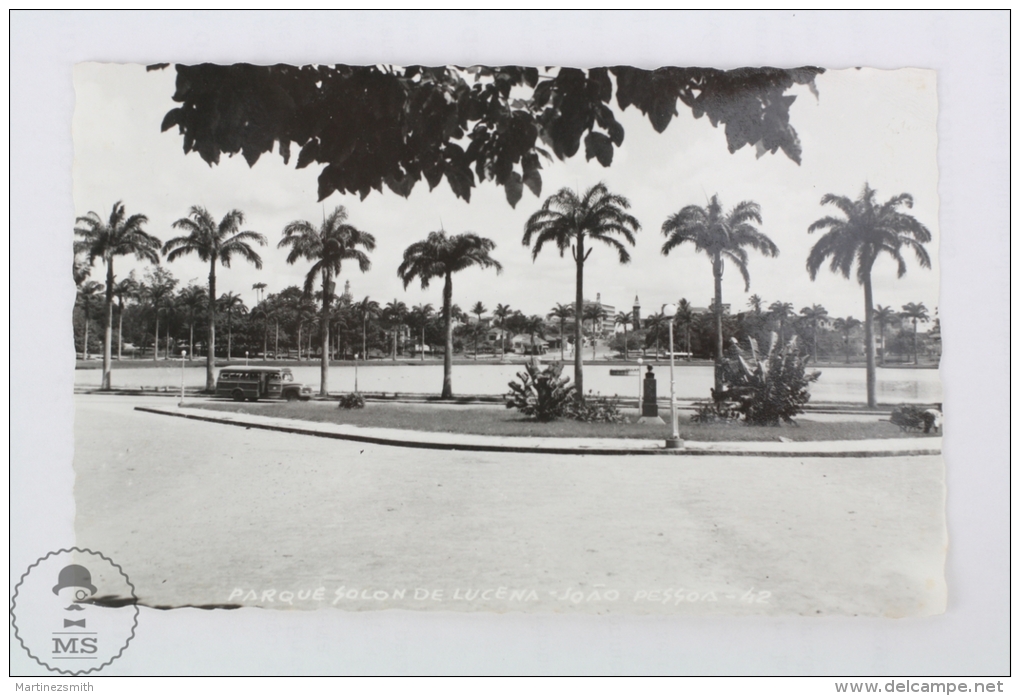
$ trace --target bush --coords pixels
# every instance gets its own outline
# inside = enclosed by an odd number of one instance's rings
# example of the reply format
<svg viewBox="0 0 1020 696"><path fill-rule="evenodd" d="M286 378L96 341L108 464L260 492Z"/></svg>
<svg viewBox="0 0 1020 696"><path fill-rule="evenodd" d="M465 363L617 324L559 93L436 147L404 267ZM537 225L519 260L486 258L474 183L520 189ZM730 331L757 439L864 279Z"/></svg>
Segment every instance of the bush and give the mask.
<svg viewBox="0 0 1020 696"><path fill-rule="evenodd" d="M575 390L568 377L561 376L562 365L554 362L541 371L532 361L525 364L526 371L517 373L520 382L509 382L510 393L506 397L506 408L516 408L524 415L545 422L552 421L565 415L566 409L574 400Z"/></svg>
<svg viewBox="0 0 1020 696"><path fill-rule="evenodd" d="M893 409L890 418L891 423L904 431L923 430L924 433L930 433L933 428L937 433L941 424L941 406L930 406L903 404Z"/></svg>
<svg viewBox="0 0 1020 696"><path fill-rule="evenodd" d="M733 424L738 422L742 415L735 402L720 401L718 402L701 402L695 404L696 410L695 414L690 417L691 422L698 423L716 423Z"/></svg>
<svg viewBox="0 0 1020 696"><path fill-rule="evenodd" d="M573 400L566 406L565 415L574 420L590 423L616 423L623 422L624 418L619 411L619 402L616 397L610 398L589 393L588 397L582 400Z"/></svg>
<svg viewBox="0 0 1020 696"><path fill-rule="evenodd" d="M778 336L773 332L770 336L769 351L760 355L757 343L753 338L749 338L750 354L745 354L734 339L731 344L730 354L724 362L723 373L724 391L720 394L712 393L719 410L731 409L743 413L746 423L754 425L778 425L780 421L791 423L794 416L803 412L803 406L811 398L807 386L819 378L821 372L806 373L806 356L800 356L795 335L785 346L779 346Z"/></svg>
<svg viewBox="0 0 1020 696"><path fill-rule="evenodd" d="M357 392L346 394L339 396L339 409L361 409L365 407L365 399L361 394Z"/></svg>

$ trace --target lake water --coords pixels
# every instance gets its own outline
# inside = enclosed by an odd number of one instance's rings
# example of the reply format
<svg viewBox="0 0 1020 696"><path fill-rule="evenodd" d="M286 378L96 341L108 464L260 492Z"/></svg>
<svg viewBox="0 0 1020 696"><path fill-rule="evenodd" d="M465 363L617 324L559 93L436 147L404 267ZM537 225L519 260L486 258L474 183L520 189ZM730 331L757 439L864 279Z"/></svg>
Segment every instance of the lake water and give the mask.
<svg viewBox="0 0 1020 696"><path fill-rule="evenodd" d="M442 364L408 365L377 362L358 368L358 385L361 391L418 394L437 394L442 390ZM943 401L938 369L880 368L877 373L877 396L880 403L925 403ZM453 389L455 394L499 395L508 392L507 385L524 367L519 364L456 364L453 368ZM866 402L865 372L864 368L823 367L820 380L811 386L812 401ZM113 387L135 388L146 387L180 388L181 368L176 366L141 368L121 367L114 363ZM585 365L585 389L606 395L637 396L638 376L610 376L610 369L619 369L625 365ZM706 399L713 384L713 367L706 365L679 365L676 371L677 394L680 399ZM354 371L353 365L330 365L330 392L354 391ZM290 367L297 381L319 388L320 367L316 364ZM98 387L101 380L101 369L82 369L75 372L75 386ZM201 388L205 383L205 367L187 367L184 374L186 387ZM669 395L669 365L654 367L660 396ZM572 365L566 365L563 374L572 376Z"/></svg>

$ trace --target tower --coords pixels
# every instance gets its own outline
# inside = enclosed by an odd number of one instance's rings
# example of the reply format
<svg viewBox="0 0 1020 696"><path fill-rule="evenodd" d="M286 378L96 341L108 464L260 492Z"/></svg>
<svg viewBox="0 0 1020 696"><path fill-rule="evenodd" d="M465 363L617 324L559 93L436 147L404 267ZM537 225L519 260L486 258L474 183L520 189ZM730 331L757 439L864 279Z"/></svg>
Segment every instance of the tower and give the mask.
<svg viewBox="0 0 1020 696"><path fill-rule="evenodd" d="M638 296L635 296L634 304L632 310L632 324L636 329L641 327L641 311L640 304Z"/></svg>

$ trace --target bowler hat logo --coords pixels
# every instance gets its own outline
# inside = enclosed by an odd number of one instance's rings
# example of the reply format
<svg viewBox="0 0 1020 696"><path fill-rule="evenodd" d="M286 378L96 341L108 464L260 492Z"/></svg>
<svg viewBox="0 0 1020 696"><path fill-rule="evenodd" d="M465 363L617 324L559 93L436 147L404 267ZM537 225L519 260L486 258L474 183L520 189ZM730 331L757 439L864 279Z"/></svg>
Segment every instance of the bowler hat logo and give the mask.
<svg viewBox="0 0 1020 696"><path fill-rule="evenodd" d="M30 656L48 669L64 674L81 675L101 670L121 655L133 637L138 615L137 601L132 584L123 569L102 553L76 547L49 553L31 565L15 588L11 611L16 636Z"/></svg>

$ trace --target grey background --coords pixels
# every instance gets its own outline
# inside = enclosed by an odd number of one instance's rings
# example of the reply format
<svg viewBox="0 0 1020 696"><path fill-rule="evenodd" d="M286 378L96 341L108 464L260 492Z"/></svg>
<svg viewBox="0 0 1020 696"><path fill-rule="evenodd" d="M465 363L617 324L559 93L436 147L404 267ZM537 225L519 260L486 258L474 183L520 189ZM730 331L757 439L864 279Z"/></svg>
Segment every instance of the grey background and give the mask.
<svg viewBox="0 0 1020 696"><path fill-rule="evenodd" d="M1006 12L634 13L202 13L14 12L11 17L11 400L11 587L38 556L73 543L72 402L73 352L69 319L75 291L70 277L72 64L81 60L152 63L160 61L594 65L800 65L934 68L938 71L940 162L943 370L948 431L945 438L950 542L947 569L950 610L942 617L914 620L812 619L696 619L380 612L142 611L137 639L109 674L169 673L626 673L1005 674L1009 668L1009 460L1008 456L1009 274L1009 16ZM41 674L12 636L11 674Z"/></svg>

